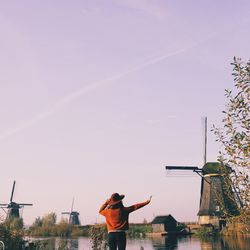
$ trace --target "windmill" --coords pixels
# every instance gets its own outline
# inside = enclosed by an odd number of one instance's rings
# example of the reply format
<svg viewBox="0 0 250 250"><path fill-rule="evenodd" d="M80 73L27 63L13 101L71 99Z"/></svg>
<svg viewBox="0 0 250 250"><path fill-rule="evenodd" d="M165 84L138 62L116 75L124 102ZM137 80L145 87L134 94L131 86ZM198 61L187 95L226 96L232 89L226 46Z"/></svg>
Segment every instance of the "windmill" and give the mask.
<svg viewBox="0 0 250 250"><path fill-rule="evenodd" d="M72 225L80 225L80 221L79 216L80 215L77 211L73 211L74 201L74 197L72 201L71 211L69 212L62 212L62 214L65 214L69 215L68 223Z"/></svg>
<svg viewBox="0 0 250 250"><path fill-rule="evenodd" d="M0 204L0 208L1 208L7 213L6 220L13 218L20 218L20 214L19 209L23 208L25 206L31 206L34 204L26 203L18 203L13 201L14 192L15 190L15 186L16 182L14 180L12 190L10 198L10 202L5 204ZM8 212L6 212L4 208L7 208L8 210Z"/></svg>
<svg viewBox="0 0 250 250"><path fill-rule="evenodd" d="M198 214L198 221L200 225L211 225L216 226L221 228L224 222L225 211L230 214L234 215L238 214L238 205L240 202L237 198L237 192L233 192L233 187L228 184L225 176L233 173L232 169L228 166L224 166L218 162L206 162L207 138L207 118L205 118L205 132L204 163L203 167L191 166L167 166L165 167L168 172L174 172L178 175L187 176L191 171L198 174L201 178L200 204Z"/></svg>

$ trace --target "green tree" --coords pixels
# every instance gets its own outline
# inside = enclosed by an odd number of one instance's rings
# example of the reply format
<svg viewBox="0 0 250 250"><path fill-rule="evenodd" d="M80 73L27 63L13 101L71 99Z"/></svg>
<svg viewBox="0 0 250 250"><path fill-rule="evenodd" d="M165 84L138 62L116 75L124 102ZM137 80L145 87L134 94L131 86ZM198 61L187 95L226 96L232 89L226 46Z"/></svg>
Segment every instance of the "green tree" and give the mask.
<svg viewBox="0 0 250 250"><path fill-rule="evenodd" d="M57 218L56 213L52 212L47 214L42 218L42 226L45 227L51 227L55 225L56 224L56 220Z"/></svg>
<svg viewBox="0 0 250 250"><path fill-rule="evenodd" d="M22 230L24 226L23 219L21 218L11 218L7 220L4 223L4 225L12 231L20 231Z"/></svg>
<svg viewBox="0 0 250 250"><path fill-rule="evenodd" d="M34 222L33 221L32 227L42 227L42 223L43 223L42 219L39 217L37 217Z"/></svg>
<svg viewBox="0 0 250 250"><path fill-rule="evenodd" d="M219 160L224 168L222 169L228 169L224 166L230 166L233 170L230 172L225 172L226 183L232 188L237 198L241 221L246 223L250 223L250 216L249 212L250 206L250 178L249 180L250 172L250 61L244 62L238 58L234 58L233 64L234 90L225 90L225 94L227 101L226 107L223 113L224 116L222 122L223 127L221 128L214 126L213 130L216 136L216 140L221 143L222 149L219 153ZM231 200L236 198L231 196Z"/></svg>

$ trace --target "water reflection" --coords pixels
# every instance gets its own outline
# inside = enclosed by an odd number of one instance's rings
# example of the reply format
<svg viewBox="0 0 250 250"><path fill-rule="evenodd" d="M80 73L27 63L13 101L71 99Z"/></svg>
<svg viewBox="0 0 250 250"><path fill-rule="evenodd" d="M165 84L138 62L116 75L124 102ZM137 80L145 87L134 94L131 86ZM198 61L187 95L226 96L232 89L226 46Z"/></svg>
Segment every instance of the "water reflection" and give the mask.
<svg viewBox="0 0 250 250"><path fill-rule="evenodd" d="M79 240L81 240L77 238L75 239L59 238L55 238L54 237L50 238L43 238L33 239L33 240L35 243L34 249L48 250L56 249L57 250L73 250L84 249L82 248L79 248ZM89 244L87 240L84 244L85 247L88 247ZM33 249L31 246L27 249ZM84 248L85 249L91 249L89 248Z"/></svg>
<svg viewBox="0 0 250 250"><path fill-rule="evenodd" d="M152 238L152 244L154 249L157 250L165 249L169 250L173 250L178 249L178 244L177 237L175 236L164 236L162 237L156 237Z"/></svg>
<svg viewBox="0 0 250 250"><path fill-rule="evenodd" d="M153 248L155 250L174 250L178 249L193 250L201 250L201 247L200 240L197 238L189 236L182 236L182 237L172 235L174 236L168 236L156 238L152 238L152 242Z"/></svg>
<svg viewBox="0 0 250 250"><path fill-rule="evenodd" d="M70 249L71 250L78 250L79 248L79 239L66 239L58 238L56 242L55 243L55 248L53 249L59 249L66 250Z"/></svg>
<svg viewBox="0 0 250 250"><path fill-rule="evenodd" d="M249 250L250 248L250 237L246 237L240 236L242 237L230 236L227 237L223 236L225 237L211 238L203 239L201 242L201 250L225 250Z"/></svg>
<svg viewBox="0 0 250 250"><path fill-rule="evenodd" d="M128 239L127 249L130 250L179 250L183 249L188 250L250 250L250 237L228 237L208 238L200 239L196 237L192 236L179 237L173 236L166 236L164 237L159 237L140 239ZM90 241L89 238L83 237L79 238L71 239L60 238L56 238L38 239L34 240L39 244L35 249L51 250L51 249L62 250L77 250L84 249L86 250L91 249Z"/></svg>
<svg viewBox="0 0 250 250"><path fill-rule="evenodd" d="M211 237L202 239L192 236L180 237L170 236L166 236L164 237L152 238L152 245L154 250L174 250L178 249L193 250L249 250L250 248L250 237L219 237L215 238Z"/></svg>

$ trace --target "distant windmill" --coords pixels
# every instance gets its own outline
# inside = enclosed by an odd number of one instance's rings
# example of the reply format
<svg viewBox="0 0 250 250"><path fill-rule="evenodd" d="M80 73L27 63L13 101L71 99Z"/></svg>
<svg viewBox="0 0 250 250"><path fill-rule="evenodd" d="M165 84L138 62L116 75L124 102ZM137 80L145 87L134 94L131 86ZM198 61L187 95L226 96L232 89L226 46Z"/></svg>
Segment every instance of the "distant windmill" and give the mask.
<svg viewBox="0 0 250 250"><path fill-rule="evenodd" d="M202 177L201 183L201 187L200 206L198 214L199 218L199 224L204 225L210 224L216 226L221 226L220 224L223 220L225 210L232 215L236 215L238 212L238 204L240 204L240 200L237 200L237 193L233 191L233 187L229 186L226 180L225 175L229 175L232 173L232 169L228 166L223 166L218 162L206 162L207 138L207 120L205 117L205 131L204 164L202 168L195 166L167 166L165 167L168 172L174 171L178 177L179 173L185 174L181 176L187 176L188 172L191 171L196 173Z"/></svg>
<svg viewBox="0 0 250 250"><path fill-rule="evenodd" d="M0 208L1 208L6 212L4 208L7 208L8 210L6 218L6 220L8 219L15 218L19 218L20 216L20 214L19 209L23 208L25 206L31 206L34 204L26 203L18 203L13 201L14 192L15 188L15 184L16 182L14 181L10 198L10 203L6 204L0 204Z"/></svg>
<svg viewBox="0 0 250 250"><path fill-rule="evenodd" d="M69 219L68 220L69 224L74 225L80 225L79 213L77 211L73 211L74 201L74 197L73 199L71 209L71 211L69 212L62 212L62 214L66 214L69 215Z"/></svg>

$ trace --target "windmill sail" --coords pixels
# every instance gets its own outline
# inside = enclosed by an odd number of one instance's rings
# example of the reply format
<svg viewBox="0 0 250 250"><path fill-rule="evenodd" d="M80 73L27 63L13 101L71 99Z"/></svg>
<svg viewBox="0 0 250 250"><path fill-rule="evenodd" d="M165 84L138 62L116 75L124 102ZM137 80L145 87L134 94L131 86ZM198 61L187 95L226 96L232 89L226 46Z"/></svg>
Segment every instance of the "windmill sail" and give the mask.
<svg viewBox="0 0 250 250"><path fill-rule="evenodd" d="M16 181L14 181L13 184L12 190L10 198L10 204L12 202L15 188L15 185Z"/></svg>
<svg viewBox="0 0 250 250"><path fill-rule="evenodd" d="M8 210L6 220L13 218L18 218L20 217L20 213L19 210L25 206L31 206L34 204L28 203L18 203L13 201L14 194L16 182L15 180L13 183L11 194L10 197L10 201L7 205L7 203L3 204L0 204L0 207L4 209L5 208L9 209Z"/></svg>
<svg viewBox="0 0 250 250"><path fill-rule="evenodd" d="M77 211L73 211L74 202L74 198L73 198L70 212L62 212L62 214L66 214L69 215L68 223L72 225L80 225L80 221L79 216L80 215Z"/></svg>

